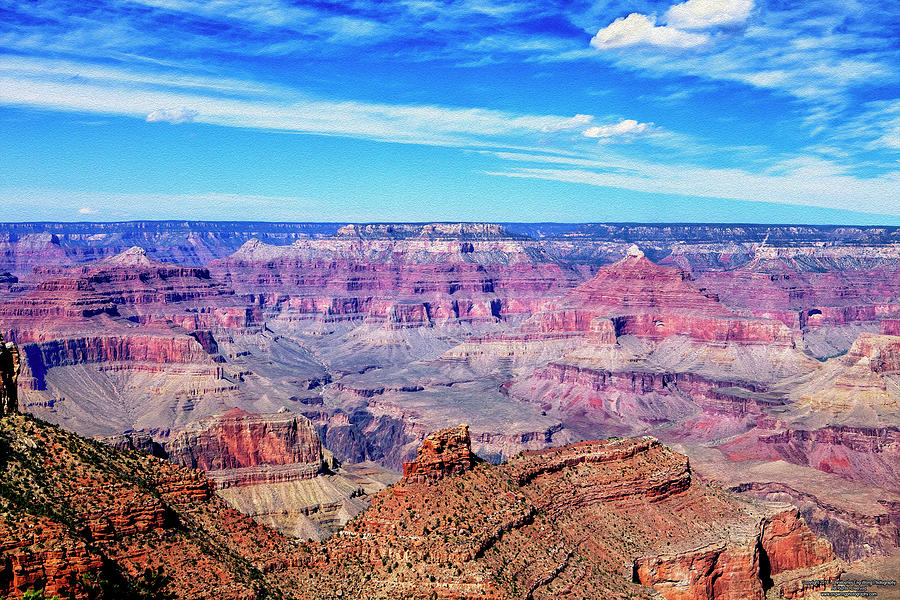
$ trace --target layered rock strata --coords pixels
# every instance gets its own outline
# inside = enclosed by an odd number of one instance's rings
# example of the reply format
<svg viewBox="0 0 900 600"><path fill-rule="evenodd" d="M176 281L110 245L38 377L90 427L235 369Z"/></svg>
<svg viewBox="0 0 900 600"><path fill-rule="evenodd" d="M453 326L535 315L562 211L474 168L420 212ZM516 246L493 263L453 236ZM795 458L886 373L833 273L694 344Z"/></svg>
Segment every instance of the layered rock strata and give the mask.
<svg viewBox="0 0 900 600"><path fill-rule="evenodd" d="M305 417L287 412L265 415L254 415L235 407L222 415L199 420L180 431L166 446L170 462L203 470L219 489L233 486L254 485L312 478L324 472L325 464L322 444L314 428Z"/></svg>
<svg viewBox="0 0 900 600"><path fill-rule="evenodd" d="M311 598L386 598L390 597L491 599L522 598L647 598L706 600L762 600L765 590L800 598L807 592L798 584L800 573L834 579L841 572L828 543L813 537L795 510L784 505L749 502L691 481L688 461L650 438L580 443L564 447L525 453L500 466L476 465L468 469L447 471L442 465L434 473L440 477L421 480L407 478L374 498L372 506L309 560L318 577L300 592ZM462 427L435 433L423 454L429 464L455 464L460 454ZM710 549L710 557L698 555L697 546ZM719 567L702 570L703 563Z"/></svg>

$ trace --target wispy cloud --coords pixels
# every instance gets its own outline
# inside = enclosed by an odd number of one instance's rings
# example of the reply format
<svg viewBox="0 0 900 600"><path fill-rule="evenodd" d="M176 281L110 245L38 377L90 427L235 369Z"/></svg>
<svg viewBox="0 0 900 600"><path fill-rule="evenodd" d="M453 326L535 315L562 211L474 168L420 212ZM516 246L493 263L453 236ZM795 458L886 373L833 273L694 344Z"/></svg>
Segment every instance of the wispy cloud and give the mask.
<svg viewBox="0 0 900 600"><path fill-rule="evenodd" d="M405 105L326 100L275 87L262 94L256 94L260 84L230 85L225 90L205 89L184 90L167 87L168 77L155 78L148 74L137 76L132 72L122 73L122 80L116 80L116 69L102 68L98 78L80 76L60 77L60 64L55 61L47 71L41 69L39 61L30 61L24 71L16 61L0 61L0 102L61 110L140 117L150 122L184 123L190 121L226 126L357 137L396 142L457 146L508 145L517 142L535 142L538 135L581 128L595 119L592 115L580 114L571 116L521 114L480 108L465 108L430 105ZM251 94L237 95L232 92L235 88L253 90ZM146 85L134 86L136 80Z"/></svg>
<svg viewBox="0 0 900 600"><path fill-rule="evenodd" d="M900 194L900 170L875 178L865 179L852 176L836 163L809 156L793 158L779 163L762 172L750 172L740 169L715 169L686 164L663 164L612 156L590 159L574 159L552 155L521 153L496 153L497 158L518 162L544 163L563 165L567 168L515 167L503 170L486 171L491 175L516 178L544 179L647 192L765 202L774 202L841 209L847 209L900 216L900 207L895 200Z"/></svg>
<svg viewBox="0 0 900 600"><path fill-rule="evenodd" d="M173 124L180 124L194 121L198 114L198 112L183 106L178 107L158 109L151 111L147 116L145 120L148 122L167 122Z"/></svg>
<svg viewBox="0 0 900 600"><path fill-rule="evenodd" d="M617 123L601 126L591 127L583 131L582 135L589 138L595 138L606 139L624 136L637 136L652 130L653 125L649 123L640 123L632 119L624 119Z"/></svg>

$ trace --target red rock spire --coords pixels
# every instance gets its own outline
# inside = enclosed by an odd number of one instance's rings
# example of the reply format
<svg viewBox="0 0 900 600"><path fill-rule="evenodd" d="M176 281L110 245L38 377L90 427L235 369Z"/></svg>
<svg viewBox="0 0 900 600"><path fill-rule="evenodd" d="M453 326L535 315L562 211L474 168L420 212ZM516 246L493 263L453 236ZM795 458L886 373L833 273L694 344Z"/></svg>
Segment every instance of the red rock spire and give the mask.
<svg viewBox="0 0 900 600"><path fill-rule="evenodd" d="M427 436L418 450L416 461L404 463L404 482L409 483L436 481L450 475L464 472L472 467L478 459L471 451L471 444L467 425L459 425L458 427L442 430Z"/></svg>

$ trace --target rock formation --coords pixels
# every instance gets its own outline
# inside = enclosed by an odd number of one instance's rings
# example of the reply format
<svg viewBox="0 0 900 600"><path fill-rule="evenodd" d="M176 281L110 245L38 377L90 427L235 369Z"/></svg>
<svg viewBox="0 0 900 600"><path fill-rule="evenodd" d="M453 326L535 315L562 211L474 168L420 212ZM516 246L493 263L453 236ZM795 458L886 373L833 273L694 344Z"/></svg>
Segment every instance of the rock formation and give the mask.
<svg viewBox="0 0 900 600"><path fill-rule="evenodd" d="M166 446L170 461L176 464L203 470L219 488L313 478L325 470L325 465L322 444L315 430L305 417L287 412L265 415L252 414L235 407L221 415L200 420L180 431Z"/></svg>
<svg viewBox="0 0 900 600"><path fill-rule="evenodd" d="M450 475L462 473L471 468L478 460L471 450L471 442L467 425L461 425L455 428L443 430L427 436L418 450L416 459L403 465L403 481L407 483L436 481Z"/></svg>
<svg viewBox="0 0 900 600"><path fill-rule="evenodd" d="M803 597L799 578L813 573L821 579L834 579L842 571L828 544L812 535L795 510L785 505L747 501L692 482L688 461L651 438L587 442L520 455L499 466L478 465L450 476L440 467L429 486L409 477L375 497L371 507L311 556L309 566L317 574L301 590L302 597L319 598L457 597L485 599L570 597L615 599L660 597L640 584L651 586L666 600L762 600L764 592L784 593L788 597ZM435 433L419 456L434 456L436 441L464 449L463 428Z"/></svg>
<svg viewBox="0 0 900 600"><path fill-rule="evenodd" d="M332 534L367 506L371 494L385 487L395 477L373 466L341 468L324 447L313 425L304 416L286 411L272 414L252 414L235 407L221 415L199 420L178 432L166 445L168 459L176 464L203 470L214 485L219 496L239 511L287 535L301 538L323 539Z"/></svg>
<svg viewBox="0 0 900 600"><path fill-rule="evenodd" d="M732 600L760 597L767 589L786 597L803 597L802 578L832 579L842 572L828 545L811 534L794 508L744 499L693 482L688 460L651 438L606 440L524 453L499 466L474 463L465 426L429 435L409 478L375 495L371 507L348 524L341 534L320 543L293 543L225 506L203 474L138 452L114 450L20 414L0 420L3 483L0 494L0 594L17 598L30 588L81 599L127 592L141 585L146 567L163 569L165 591L186 598L202 597L240 600L270 596L308 599L430 597L504 600L523 597L549 598L565 590L570 598L651 598L650 585L666 599ZM287 456L262 450L272 438L263 434L261 444L228 439L240 424L260 428L260 418L236 413L227 416L217 448L228 447L229 462L244 464ZM206 453L215 436L199 446Z"/></svg>
<svg viewBox="0 0 900 600"><path fill-rule="evenodd" d="M263 589L276 590L283 584L266 574L292 551L286 539L234 511L213 495L210 483L199 472L175 466L140 452L121 452L81 438L22 414L0 419L0 466L3 484L0 488L0 596L19 599L29 588L78 600L100 597L130 597L141 584L146 567L159 568L170 581L162 591L181 597L201 597L240 600L256 597Z"/></svg>
<svg viewBox="0 0 900 600"><path fill-rule="evenodd" d="M220 495L262 521L301 537L325 537L362 508L383 482L379 468L402 469L429 432L469 422L472 452L491 462L504 462L520 452L610 435L652 435L689 453L696 474L753 495L797 502L810 526L848 559L891 553L895 545L896 426L898 415L897 325L900 228L601 224L322 224L145 222L128 224L4 224L0 230L0 278L0 331L21 349L19 410L124 448L159 449L194 423L236 406L250 414L271 415L283 407L310 420L325 447L343 462L345 472L298 479L306 462L213 469ZM276 454L248 443L236 455L213 434L205 447L238 464L252 454L264 462ZM433 487L473 475L478 465L453 477L433 480ZM810 481L825 477L835 492L820 493ZM247 435L267 437L275 431L256 424ZM282 490L265 495L253 479ZM877 498L860 509L853 497Z"/></svg>

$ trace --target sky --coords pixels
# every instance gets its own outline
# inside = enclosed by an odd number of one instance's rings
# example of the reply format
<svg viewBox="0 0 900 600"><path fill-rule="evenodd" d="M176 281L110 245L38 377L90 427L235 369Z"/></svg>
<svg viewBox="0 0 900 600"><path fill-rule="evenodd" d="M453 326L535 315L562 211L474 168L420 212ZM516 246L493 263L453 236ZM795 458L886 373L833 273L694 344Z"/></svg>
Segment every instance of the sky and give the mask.
<svg viewBox="0 0 900 600"><path fill-rule="evenodd" d="M148 219L351 221L759 222L900 225L900 2L801 0L574 1L438 0L293 2L288 0L0 0L0 221L98 221Z"/></svg>

